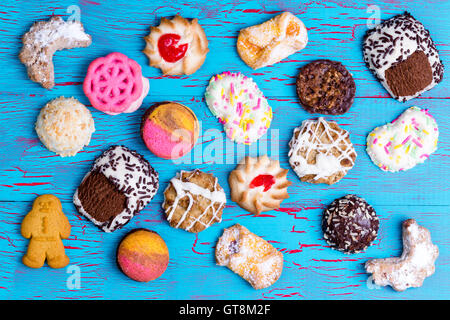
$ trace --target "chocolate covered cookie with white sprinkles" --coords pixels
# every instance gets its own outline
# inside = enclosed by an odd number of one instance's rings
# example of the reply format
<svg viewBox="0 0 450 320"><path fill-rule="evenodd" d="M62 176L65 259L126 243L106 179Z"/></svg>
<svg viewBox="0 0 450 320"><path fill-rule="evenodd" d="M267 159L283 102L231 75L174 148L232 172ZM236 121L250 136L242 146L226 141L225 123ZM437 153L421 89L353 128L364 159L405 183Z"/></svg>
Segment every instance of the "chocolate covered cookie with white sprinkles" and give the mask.
<svg viewBox="0 0 450 320"><path fill-rule="evenodd" d="M86 174L81 183L74 194L73 201L79 213L84 216L105 232L112 232L122 227L127 223L148 204L156 193L159 186L159 181L158 174L144 157L135 151L131 150L124 146L114 145L107 150L99 157L95 161L91 171Z"/></svg>
<svg viewBox="0 0 450 320"><path fill-rule="evenodd" d="M322 222L322 227L324 234L324 238L332 248L343 252L347 254L351 254L358 253L366 249L377 237L379 226L379 220L373 207L367 203L364 199L354 195L347 195L344 197L334 200L324 212Z"/></svg>
<svg viewBox="0 0 450 320"><path fill-rule="evenodd" d="M364 59L368 67L374 74L394 99L404 102L416 97L432 88L442 80L444 67L439 57L439 54L428 30L407 11L404 14L396 16L380 24L375 28L368 31L364 39L363 49Z"/></svg>

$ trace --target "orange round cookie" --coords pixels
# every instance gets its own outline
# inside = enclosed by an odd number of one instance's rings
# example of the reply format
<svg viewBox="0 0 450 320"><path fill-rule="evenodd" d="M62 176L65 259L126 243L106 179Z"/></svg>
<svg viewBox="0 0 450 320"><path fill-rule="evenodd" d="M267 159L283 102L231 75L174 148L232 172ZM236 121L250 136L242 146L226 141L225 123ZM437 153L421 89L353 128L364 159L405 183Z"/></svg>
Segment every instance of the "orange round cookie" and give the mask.
<svg viewBox="0 0 450 320"><path fill-rule="evenodd" d="M291 183L286 177L289 170L280 168L279 161L269 159L267 155L257 158L245 157L236 168L230 174L229 179L229 183L231 191L231 199L237 203L246 210L257 215L264 211L268 211L279 208L282 201L288 197L287 188Z"/></svg>
<svg viewBox="0 0 450 320"><path fill-rule="evenodd" d="M159 277L165 272L169 262L169 252L166 244L162 238L156 232L142 228L140 229L134 229L123 238L117 250L117 262L123 273L135 281L146 282L157 279Z"/></svg>
<svg viewBox="0 0 450 320"><path fill-rule="evenodd" d="M165 211L168 221L173 228L180 228L190 232L197 233L202 231L214 223L221 222L222 212L226 202L226 196L224 191L218 182L218 179L211 174L207 174L197 169L193 171L180 171L175 177L171 179L168 186L164 192L164 201L162 206Z"/></svg>

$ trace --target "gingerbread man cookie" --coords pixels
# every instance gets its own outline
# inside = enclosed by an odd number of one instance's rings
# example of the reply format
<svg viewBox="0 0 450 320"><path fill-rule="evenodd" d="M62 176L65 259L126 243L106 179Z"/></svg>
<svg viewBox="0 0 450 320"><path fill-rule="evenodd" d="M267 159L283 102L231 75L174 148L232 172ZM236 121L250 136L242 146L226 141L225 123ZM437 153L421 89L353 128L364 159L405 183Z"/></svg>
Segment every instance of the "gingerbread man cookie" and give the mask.
<svg viewBox="0 0 450 320"><path fill-rule="evenodd" d="M418 287L422 286L424 279L435 273L435 261L439 254L439 250L437 246L432 243L429 230L421 226L413 219L404 220L402 227L403 237L403 254L399 257L380 259L374 259L366 262L365 266L367 273L372 273L372 277L375 284L381 286L390 285L395 291L403 291L410 287Z"/></svg>
<svg viewBox="0 0 450 320"><path fill-rule="evenodd" d="M269 287L277 281L281 275L283 267L283 254L277 250L267 241L249 231L248 229L238 224L226 229L225 228L223 235L219 238L215 253L217 264L221 266L226 266L249 282L254 289L261 289Z"/></svg>
<svg viewBox="0 0 450 320"><path fill-rule="evenodd" d="M239 204L243 208L248 211L257 215L264 211L268 211L279 208L282 201L288 197L287 188L291 183L286 177L289 170L280 168L279 161L269 159L267 155L257 158L245 157L236 168L230 173L229 180L231 191L231 199Z"/></svg>
<svg viewBox="0 0 450 320"><path fill-rule="evenodd" d="M60 200L55 196L50 194L42 195L35 199L32 209L25 217L21 226L21 233L23 237L30 239L27 252L22 260L25 265L32 268L39 268L43 266L46 259L49 266L53 268L60 268L64 267L69 263L69 259L65 253L63 244L61 239L67 239L70 235L71 227L67 218L62 211L62 206Z"/></svg>
<svg viewBox="0 0 450 320"><path fill-rule="evenodd" d="M54 85L54 66L52 61L53 55L57 50L77 48L90 46L92 42L91 36L85 33L82 23L78 21L65 22L60 16L54 16L47 21L41 21L35 22L27 33L22 37L23 46L19 55L20 60L27 68L28 75L32 81L39 82L45 89L51 89Z"/></svg>

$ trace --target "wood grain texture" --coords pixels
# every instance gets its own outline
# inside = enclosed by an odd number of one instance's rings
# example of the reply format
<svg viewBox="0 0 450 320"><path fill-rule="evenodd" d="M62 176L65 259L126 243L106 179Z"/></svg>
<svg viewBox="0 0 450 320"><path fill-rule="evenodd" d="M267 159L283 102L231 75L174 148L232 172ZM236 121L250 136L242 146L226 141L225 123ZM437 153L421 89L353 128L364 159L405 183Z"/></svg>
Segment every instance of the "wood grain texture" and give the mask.
<svg viewBox="0 0 450 320"><path fill-rule="evenodd" d="M98 1L8 1L0 3L0 57L0 67L4 75L0 80L0 149L0 299L327 299L450 299L449 214L450 205L450 128L448 110L450 95L448 78L421 97L404 104L393 100L364 65L361 49L362 37L367 30L368 8L372 1L216 1ZM265 146L269 155L280 158L282 168L289 168L287 152L293 129L311 116L299 105L295 90L295 80L299 67L319 57L340 60L354 76L357 87L355 103L346 115L330 117L348 130L358 155L355 167L337 184L330 186L302 183L291 169L287 177L294 183L289 189L290 197L280 209L255 217L239 208L229 197L228 174L245 154L263 154ZM139 110L131 114L108 116L90 107L96 127L90 146L72 158L61 158L46 150L35 135L34 123L41 107L57 96L73 96L90 106L81 86L89 62L112 51L120 51L139 63L150 82L150 93ZM159 173L161 188L151 203L123 229L110 234L104 233L78 214L71 201L73 193L95 157L112 144L123 144L142 153ZM252 148L240 148L226 139L222 127L207 109L203 96L209 78L216 73L229 70L242 72L254 79L268 98L274 112L271 130ZM365 138L373 128L394 119L406 108L415 105L428 108L438 123L440 132L438 150L424 163L408 171L394 174L381 172L370 160L365 150ZM56 270L45 267L38 270L29 269L20 262L28 241L20 236L20 224L36 195L51 192L60 198L73 229L70 239L63 241L72 264L81 269L81 289L69 290L65 284L69 276L66 269ZM196 235L169 227L161 210L162 192L178 170L198 168L215 174L228 196L223 221ZM28 79L25 68L17 57L21 47L21 37L35 21L54 15L67 16L66 8L77 4L81 10L81 20L94 42L89 48L60 51L54 57L56 86L49 92ZM401 221L412 217L429 229L440 251L435 274L426 280L423 287L398 293L389 288L371 289L366 285L367 275L362 267L367 259L401 255ZM177 12L185 17L198 18L208 37L210 52L203 67L192 76L163 77L158 69L149 67L147 58L141 51L145 46L143 38L162 16L174 16ZM223 229L238 222L271 242L284 253L285 267L279 281L267 289L255 291L246 282L226 268L214 265L214 246ZM201 136L193 151L177 164L156 157L147 150L139 137L140 119L146 108L156 101L171 100L185 104L194 110L202 125ZM290 11L302 19L309 31L309 42L306 48L275 65L254 71L241 61L235 49L237 34L241 28L262 22L283 11ZM320 223L323 208L336 198L354 192L373 205L381 220L379 238L367 252L349 256L330 249L322 238ZM115 250L122 236L137 226L156 230L166 240L170 253L169 267L162 277L150 283L138 283L125 277L115 265ZM450 5L448 1L387 1L376 1L383 19L408 10L429 29L445 66L450 66ZM201 156L218 146L216 161Z"/></svg>

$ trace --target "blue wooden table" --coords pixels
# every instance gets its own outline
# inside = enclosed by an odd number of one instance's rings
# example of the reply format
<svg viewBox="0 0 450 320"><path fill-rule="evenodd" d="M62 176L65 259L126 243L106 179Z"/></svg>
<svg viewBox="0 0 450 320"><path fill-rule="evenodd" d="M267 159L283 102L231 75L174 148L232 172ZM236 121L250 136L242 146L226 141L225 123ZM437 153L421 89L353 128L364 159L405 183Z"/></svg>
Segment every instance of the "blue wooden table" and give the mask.
<svg viewBox="0 0 450 320"><path fill-rule="evenodd" d="M448 216L450 205L450 117L449 113L450 81L447 72L442 83L421 97L405 103L394 101L364 65L361 48L374 1L238 1L234 0L150 1L127 0L102 2L98 0L72 1L3 1L0 5L0 71L0 102L2 109L0 116L0 299L450 299L450 225ZM255 155L259 150L243 148L226 149L227 140L220 125L207 108L203 96L210 76L225 71L240 71L254 79L268 98L274 114L271 130L260 141L259 154L266 144L268 154L279 158L283 167L288 168L287 148L293 129L312 116L299 105L295 90L295 78L301 66L317 58L328 58L341 61L353 75L357 86L355 103L346 115L330 117L349 131L358 155L355 167L338 183L332 186L302 183L291 169L287 177L294 183L289 189L290 197L279 209L256 217L239 208L229 197L228 174L245 154ZM111 144L123 144L142 153L159 173L161 188L151 203L124 228L111 234L104 233L78 214L71 200L74 191L96 157ZM438 150L424 163L409 171L394 174L382 172L370 160L365 150L365 137L375 127L392 120L413 104L426 109L436 118L440 132ZM169 180L181 169L189 170L196 168L215 174L228 195L222 221L197 235L169 227L161 208L162 194ZM114 51L122 52L139 63L151 86L142 108L135 113L109 116L91 108L81 86L90 61ZM54 58L56 86L48 91L30 80L18 58L22 36L34 21L47 19L52 15L70 16L66 9L71 5L78 5L86 32L92 35L91 47L57 52ZM399 293L388 287L378 289L368 285L363 265L368 259L401 255L401 221L411 217L429 229L440 251L435 274L424 281L423 287ZM142 52L145 45L143 38L161 17L172 16L177 13L187 18L198 18L208 37L210 51L203 67L192 76L162 76L159 70L148 66L148 59ZM239 223L267 240L284 253L284 269L281 278L271 287L257 291L228 269L215 265L214 246L224 228ZM20 262L29 241L20 236L20 224L36 196L50 192L59 197L72 226L72 235L64 243L71 262L68 268L55 270L46 266L37 270L28 268ZM158 158L148 151L139 137L140 118L151 103L165 100L177 101L192 108L202 124L201 136L193 151L178 164ZM283 11L289 11L301 18L310 32L307 48L275 65L254 71L241 61L235 47L238 32L241 28L260 23ZM62 158L48 151L39 141L34 130L34 123L40 109L50 100L60 96L74 96L89 107L95 120L96 130L89 146L74 157ZM381 223L378 239L365 253L346 255L329 248L323 239L320 224L323 209L334 199L349 193L355 193L365 198L377 210ZM165 240L171 254L167 271L156 281L138 284L118 271L115 261L115 250L122 236L138 226L156 230ZM376 2L382 20L408 10L429 29L445 66L450 68L450 3L446 1L415 1L387 0ZM202 150L222 146L214 159L202 156ZM78 270L81 276L79 286L69 278Z"/></svg>

